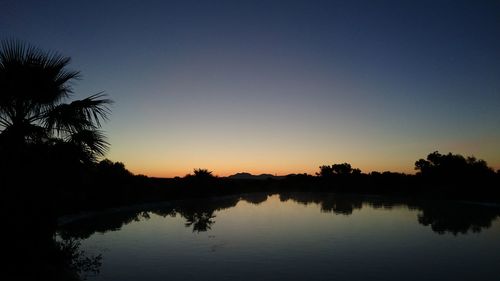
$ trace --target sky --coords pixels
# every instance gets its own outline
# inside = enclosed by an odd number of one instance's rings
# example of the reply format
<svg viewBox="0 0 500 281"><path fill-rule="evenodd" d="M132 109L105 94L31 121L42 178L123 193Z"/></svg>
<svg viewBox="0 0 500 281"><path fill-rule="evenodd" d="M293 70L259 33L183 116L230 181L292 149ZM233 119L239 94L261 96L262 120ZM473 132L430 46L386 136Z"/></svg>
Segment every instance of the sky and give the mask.
<svg viewBox="0 0 500 281"><path fill-rule="evenodd" d="M134 173L160 177L184 176L196 168L207 168L222 177L239 172L282 174L318 172L318 166L347 162L365 172L386 171L413 173L415 161L434 151L472 155L485 160L495 169L500 169L500 1L405 1L216 1L24 1L2 0L0 14L0 39L19 39L73 58L69 68L81 71L83 78L74 84L74 100L103 91L114 101L109 122L103 128L107 133L111 146L107 158L122 162Z"/></svg>

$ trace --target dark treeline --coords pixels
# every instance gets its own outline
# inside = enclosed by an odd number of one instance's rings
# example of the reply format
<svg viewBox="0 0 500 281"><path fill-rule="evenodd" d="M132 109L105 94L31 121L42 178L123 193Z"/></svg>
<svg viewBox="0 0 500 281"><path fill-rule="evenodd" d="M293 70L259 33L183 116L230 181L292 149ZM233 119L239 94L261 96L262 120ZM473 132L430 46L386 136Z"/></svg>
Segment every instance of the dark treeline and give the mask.
<svg viewBox="0 0 500 281"><path fill-rule="evenodd" d="M254 192L293 191L325 191L341 193L393 194L418 197L494 201L500 201L500 174L488 167L484 161L455 154L440 154L434 151L427 158L416 161L415 167L418 172L414 175L390 172L378 172L364 173L347 163L321 166L315 176L304 174L293 174L277 179L269 178L265 180L237 179L215 176L206 169L195 169L193 174L174 178L153 178L141 175L135 175L128 171L123 163L107 160L79 166L68 166L45 162L39 166L66 172L54 178L51 174L38 167L31 172L25 171L31 176L17 175L12 184L5 185L4 192L10 203L16 202L15 198L19 199L34 205L43 204L43 208L57 216L84 211L90 211L113 207L191 197L218 196ZM11 173L4 178L11 178L17 173Z"/></svg>
<svg viewBox="0 0 500 281"><path fill-rule="evenodd" d="M234 179L230 177L216 177L207 169L195 169L193 174L174 178L151 178L130 173L122 163L104 160L95 165L86 177L87 181L73 185L74 190L66 193L59 208L60 214L77 212L83 210L96 210L108 207L194 197L216 196L257 192L318 191L324 191L340 193L389 194L425 198L457 199L500 202L500 174L494 171L482 160L450 153L444 155L434 151L425 158L415 162L416 175L390 172L378 172L364 173L347 163L320 166L316 176L305 174L294 174L276 179L272 177L264 180L254 179Z"/></svg>

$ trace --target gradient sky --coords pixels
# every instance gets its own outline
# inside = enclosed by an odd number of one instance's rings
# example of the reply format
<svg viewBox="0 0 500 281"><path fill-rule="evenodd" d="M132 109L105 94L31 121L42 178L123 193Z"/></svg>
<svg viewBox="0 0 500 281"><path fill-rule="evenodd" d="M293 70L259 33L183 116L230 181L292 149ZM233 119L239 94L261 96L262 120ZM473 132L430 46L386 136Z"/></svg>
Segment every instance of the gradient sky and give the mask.
<svg viewBox="0 0 500 281"><path fill-rule="evenodd" d="M239 172L286 174L318 171L318 165L348 162L365 172L392 170L412 173L414 162L435 150L471 155L484 159L496 169L500 169L500 1L375 1L36 1L2 0L0 14L0 39L16 38L73 57L71 68L82 71L83 78L75 86L77 99L104 90L114 101L111 119L105 126L111 145L107 158L125 163L132 172L155 176L182 176L197 168L206 168L221 176Z"/></svg>

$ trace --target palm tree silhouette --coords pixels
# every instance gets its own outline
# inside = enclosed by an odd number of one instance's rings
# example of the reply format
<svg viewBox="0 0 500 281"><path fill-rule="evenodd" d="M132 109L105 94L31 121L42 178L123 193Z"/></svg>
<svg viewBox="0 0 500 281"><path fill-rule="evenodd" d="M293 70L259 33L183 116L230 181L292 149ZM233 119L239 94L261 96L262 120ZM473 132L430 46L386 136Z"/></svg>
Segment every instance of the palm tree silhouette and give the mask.
<svg viewBox="0 0 500 281"><path fill-rule="evenodd" d="M102 121L106 120L110 111L108 106L113 102L100 93L95 94L81 100L76 100L69 103L64 103L73 92L72 83L80 77L80 72L66 69L71 59L54 52L47 52L23 42L10 40L2 42L0 46L0 146L6 149L19 148L23 149L32 144L42 144L50 147L63 145L79 152L80 161L94 161L105 153L109 145L100 129Z"/></svg>

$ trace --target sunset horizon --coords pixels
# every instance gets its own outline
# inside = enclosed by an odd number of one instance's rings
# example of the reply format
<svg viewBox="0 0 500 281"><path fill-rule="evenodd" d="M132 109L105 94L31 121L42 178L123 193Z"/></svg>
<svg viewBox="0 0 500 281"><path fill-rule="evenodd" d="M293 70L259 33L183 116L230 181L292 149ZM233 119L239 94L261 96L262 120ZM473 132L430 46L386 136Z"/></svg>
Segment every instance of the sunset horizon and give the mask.
<svg viewBox="0 0 500 281"><path fill-rule="evenodd" d="M183 177L192 173L196 169L206 169L212 172L215 176L222 177L226 177L240 173L247 173L254 175L269 174L275 176L285 176L293 174L304 174L314 175L319 172L319 167L322 165L327 165L345 163L349 163L354 167L360 169L362 173L381 172L379 173L387 172L402 173L412 175L418 173L415 169L414 162L421 158L425 158L425 154L419 158L414 160L406 169L388 166L384 167L380 166L372 168L355 164L351 161L331 161L320 163L312 168L296 169L274 169L250 168L253 166L243 166L240 168L222 169L213 165L191 165L185 168L181 168L166 170L161 168L148 170L130 165L127 163L134 163L111 158L110 160L124 163L129 170L135 174L158 178L168 178ZM495 170L500 170L500 166L491 165L487 160L488 166ZM473 155L462 154L465 156L471 156ZM479 157L477 158L486 160L486 159Z"/></svg>

